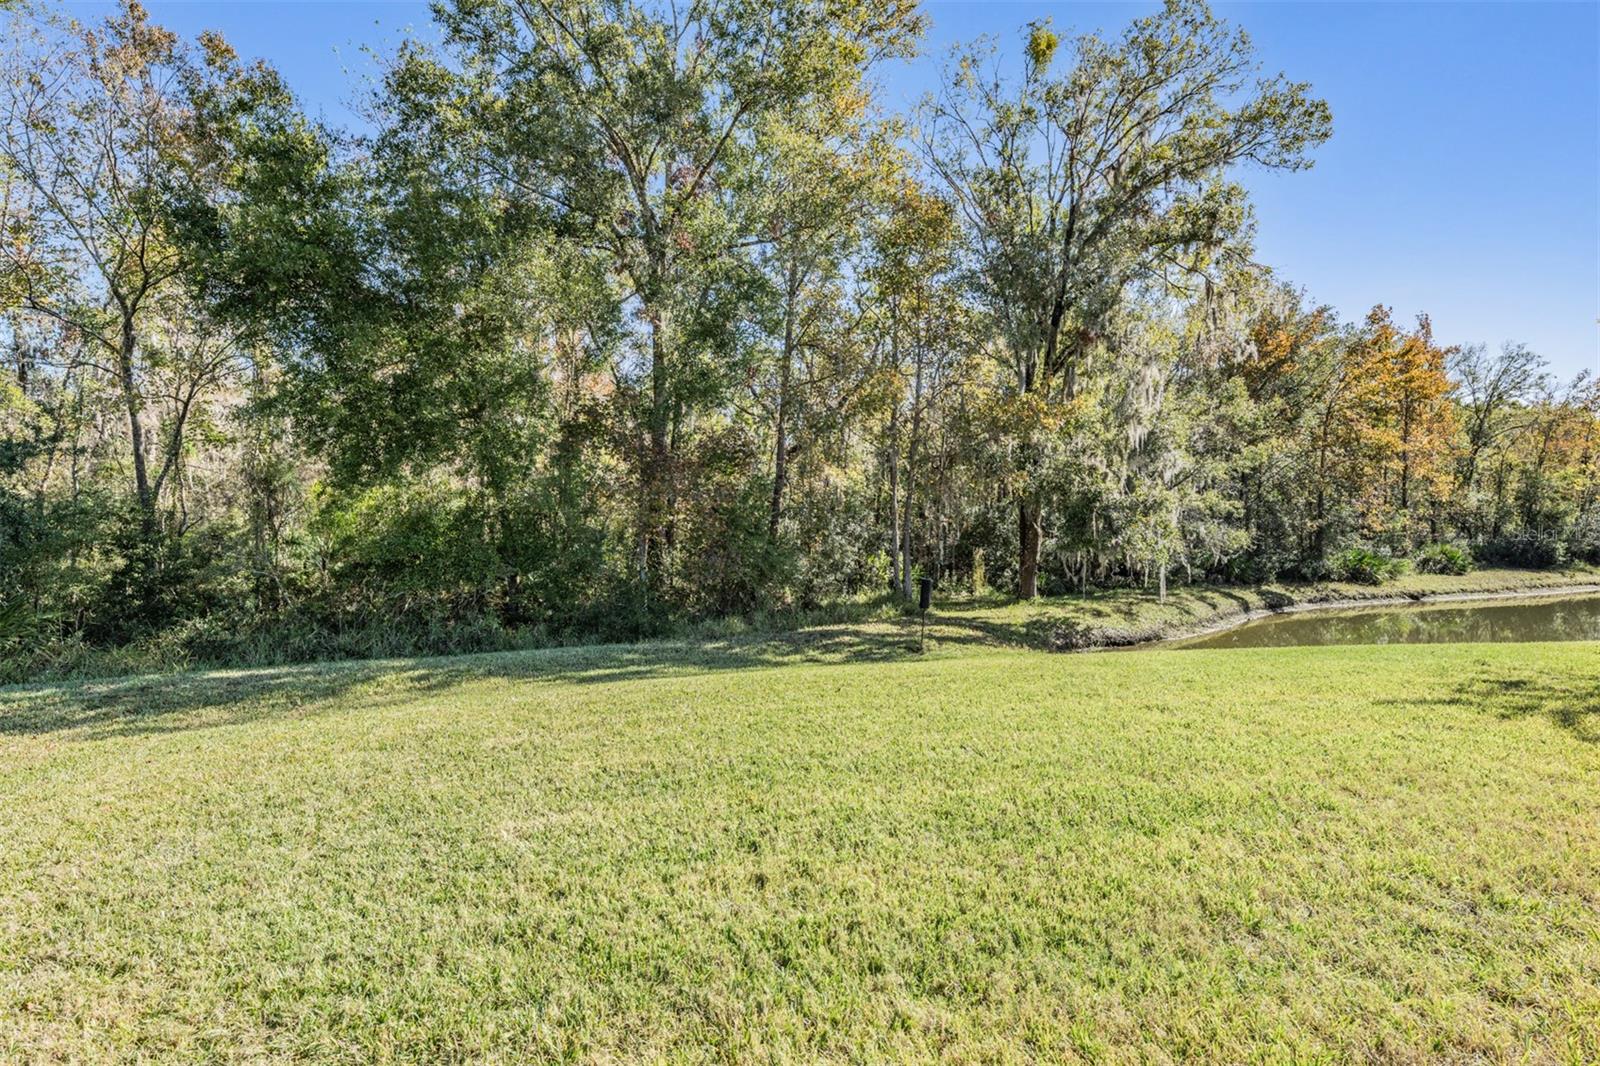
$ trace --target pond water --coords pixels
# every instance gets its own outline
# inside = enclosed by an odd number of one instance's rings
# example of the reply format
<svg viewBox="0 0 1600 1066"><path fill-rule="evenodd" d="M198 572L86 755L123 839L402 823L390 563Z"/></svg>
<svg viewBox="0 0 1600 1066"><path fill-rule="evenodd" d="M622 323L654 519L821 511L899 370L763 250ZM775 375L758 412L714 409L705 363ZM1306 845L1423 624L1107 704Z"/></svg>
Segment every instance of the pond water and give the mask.
<svg viewBox="0 0 1600 1066"><path fill-rule="evenodd" d="M1576 596L1551 596L1518 600L1460 601L1435 604L1356 608L1274 615L1221 632L1174 642L1169 646L1185 648L1233 648L1353 644L1570 641L1600 639L1600 593Z"/></svg>

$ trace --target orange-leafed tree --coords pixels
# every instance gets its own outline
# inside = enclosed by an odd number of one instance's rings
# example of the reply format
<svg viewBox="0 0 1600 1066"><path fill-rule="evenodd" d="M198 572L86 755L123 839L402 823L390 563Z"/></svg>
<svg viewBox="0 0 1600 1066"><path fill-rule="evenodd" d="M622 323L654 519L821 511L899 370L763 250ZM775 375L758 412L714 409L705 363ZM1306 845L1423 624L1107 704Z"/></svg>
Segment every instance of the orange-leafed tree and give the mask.
<svg viewBox="0 0 1600 1066"><path fill-rule="evenodd" d="M1375 467L1366 497L1368 523L1377 528L1392 528L1410 540L1417 518L1427 517L1431 528L1437 526L1437 506L1448 491L1449 457L1456 426L1446 365L1456 350L1436 345L1428 316L1419 314L1415 331L1407 333L1394 324L1390 309L1378 305L1370 313L1349 354L1360 397L1365 449Z"/></svg>

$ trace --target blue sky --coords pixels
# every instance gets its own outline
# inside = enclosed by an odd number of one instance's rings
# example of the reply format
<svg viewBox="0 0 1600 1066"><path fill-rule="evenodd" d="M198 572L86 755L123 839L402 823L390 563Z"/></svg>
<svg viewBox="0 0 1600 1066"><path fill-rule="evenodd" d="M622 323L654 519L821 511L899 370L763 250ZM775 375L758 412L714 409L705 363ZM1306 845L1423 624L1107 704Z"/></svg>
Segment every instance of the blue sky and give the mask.
<svg viewBox="0 0 1600 1066"><path fill-rule="evenodd" d="M1565 376L1600 366L1600 5L1593 3L1218 3L1215 10L1250 31L1266 69L1309 82L1334 110L1334 134L1311 171L1289 174L1243 171L1258 211L1258 259L1350 320L1382 301L1404 321L1425 310L1443 343L1526 342ZM245 57L264 57L280 68L310 108L337 122L355 121L348 107L373 69L362 46L387 50L410 32L432 38L426 4L394 0L146 0L155 19L189 36L203 28L219 28ZM935 2L926 4L932 23L924 58L883 75L890 102L914 103L935 81L939 58L956 42L991 33L1014 49L1021 24L1047 14L1064 31L1116 30L1155 3ZM88 15L99 5L82 1L73 10Z"/></svg>

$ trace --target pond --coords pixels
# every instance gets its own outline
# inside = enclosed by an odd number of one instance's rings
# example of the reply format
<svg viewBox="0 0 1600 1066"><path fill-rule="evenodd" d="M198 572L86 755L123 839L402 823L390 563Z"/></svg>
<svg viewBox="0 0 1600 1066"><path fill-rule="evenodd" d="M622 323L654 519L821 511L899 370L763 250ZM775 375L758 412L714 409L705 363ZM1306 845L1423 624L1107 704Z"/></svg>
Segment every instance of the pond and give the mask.
<svg viewBox="0 0 1600 1066"><path fill-rule="evenodd" d="M1397 605L1277 614L1227 630L1172 642L1169 646L1185 648L1235 648L1351 644L1578 641L1600 639L1600 593L1576 596L1553 596L1512 600L1460 601L1418 605Z"/></svg>

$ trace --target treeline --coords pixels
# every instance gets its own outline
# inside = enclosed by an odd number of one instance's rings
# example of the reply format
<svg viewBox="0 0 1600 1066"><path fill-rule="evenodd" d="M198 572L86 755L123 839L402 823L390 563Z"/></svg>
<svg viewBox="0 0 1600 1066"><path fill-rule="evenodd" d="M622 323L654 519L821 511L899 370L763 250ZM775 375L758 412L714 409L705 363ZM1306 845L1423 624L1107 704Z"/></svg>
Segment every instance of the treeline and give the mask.
<svg viewBox="0 0 1600 1066"><path fill-rule="evenodd" d="M924 19L908 0L449 0L436 6L440 45L407 44L387 58L361 130L330 129L311 118L270 67L242 62L219 36L181 42L132 3L92 25L26 4L5 12L0 108L0 667L8 675L476 648L657 633L686 621L873 601L930 574L946 589L1053 595L1099 585L1342 577L1377 581L1407 560L1428 568L1600 561L1600 393L1588 377L1560 387L1525 347L1449 349L1384 307L1345 323L1255 263L1240 167L1303 168L1332 128L1328 108L1304 85L1260 72L1246 36L1194 2L1174 2L1113 38L1061 39L1047 23L1025 26L1015 56L978 43L947 58L939 91L909 114L886 107L874 70L917 53Z"/></svg>

